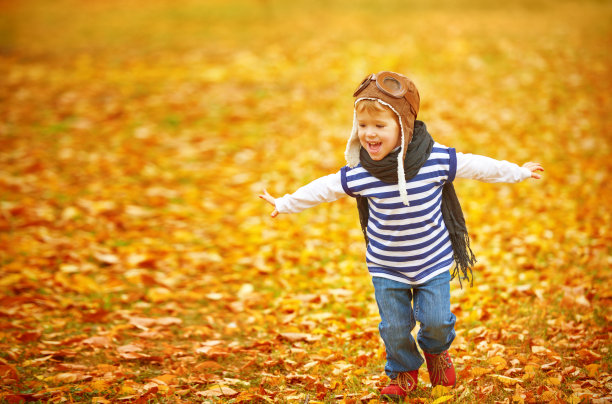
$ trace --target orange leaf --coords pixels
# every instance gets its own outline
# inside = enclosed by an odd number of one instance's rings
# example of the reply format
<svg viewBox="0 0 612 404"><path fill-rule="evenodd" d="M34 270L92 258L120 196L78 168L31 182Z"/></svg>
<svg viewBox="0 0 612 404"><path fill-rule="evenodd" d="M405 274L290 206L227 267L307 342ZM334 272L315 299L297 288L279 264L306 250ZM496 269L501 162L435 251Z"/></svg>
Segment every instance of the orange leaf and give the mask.
<svg viewBox="0 0 612 404"><path fill-rule="evenodd" d="M19 380L19 376L17 370L12 366L7 364L7 365L0 364L0 379L10 379L18 381Z"/></svg>

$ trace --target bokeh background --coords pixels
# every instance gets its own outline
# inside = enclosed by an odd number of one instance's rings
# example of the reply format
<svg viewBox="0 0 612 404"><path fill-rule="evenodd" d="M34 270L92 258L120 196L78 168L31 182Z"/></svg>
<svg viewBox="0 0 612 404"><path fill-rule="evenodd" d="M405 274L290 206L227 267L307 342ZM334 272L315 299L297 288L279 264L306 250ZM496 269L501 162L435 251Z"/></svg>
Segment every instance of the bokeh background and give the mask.
<svg viewBox="0 0 612 404"><path fill-rule="evenodd" d="M376 387L385 384L382 368L384 351L376 333L377 313L364 260L364 247L354 202L348 198L296 215L269 218L270 207L256 197L264 187L277 197L340 168L352 121L352 91L366 74L382 70L400 71L415 80L422 99L420 115L437 141L463 151L516 162L538 161L546 168L544 179L513 185L455 181L478 259L473 288L453 283L453 307L459 319L453 353L463 382L449 397L466 403L476 399L507 402L605 400L610 397L610 270L611 72L612 4L608 1L444 1L320 1L234 0L68 1L0 1L0 363L10 381L1 391L4 396L62 399L69 389L82 399L110 400L130 396L160 400L268 400L279 401L374 399ZM142 336L136 318L174 320L150 323L145 328L158 334ZM437 399L425 388L416 395L421 402ZM235 393L208 394L220 383ZM140 349L131 356L118 348L132 345ZM92 388L91 377L105 382Z"/></svg>

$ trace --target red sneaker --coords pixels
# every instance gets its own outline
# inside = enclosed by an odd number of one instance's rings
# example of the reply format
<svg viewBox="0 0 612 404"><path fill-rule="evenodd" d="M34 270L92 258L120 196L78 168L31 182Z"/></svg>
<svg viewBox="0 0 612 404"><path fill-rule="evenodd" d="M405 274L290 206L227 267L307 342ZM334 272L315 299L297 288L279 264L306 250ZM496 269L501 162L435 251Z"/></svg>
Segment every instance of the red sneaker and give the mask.
<svg viewBox="0 0 612 404"><path fill-rule="evenodd" d="M429 375L432 386L440 385L449 386L454 386L456 382L456 374L450 355L447 350L439 354L435 355L424 352Z"/></svg>
<svg viewBox="0 0 612 404"><path fill-rule="evenodd" d="M401 400L406 397L407 393L412 391L416 389L417 385L418 373L418 368L417 370L406 372L402 372L398 373L397 378L390 381L389 385L384 388L381 392L381 396L394 400Z"/></svg>

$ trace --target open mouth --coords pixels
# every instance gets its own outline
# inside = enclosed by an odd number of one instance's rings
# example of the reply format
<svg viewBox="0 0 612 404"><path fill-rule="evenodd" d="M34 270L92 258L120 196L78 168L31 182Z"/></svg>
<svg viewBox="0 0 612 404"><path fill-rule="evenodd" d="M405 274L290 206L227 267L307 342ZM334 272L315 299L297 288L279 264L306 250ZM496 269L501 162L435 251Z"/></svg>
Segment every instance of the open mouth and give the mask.
<svg viewBox="0 0 612 404"><path fill-rule="evenodd" d="M368 142L368 151L372 153L376 153L381 150L382 142Z"/></svg>

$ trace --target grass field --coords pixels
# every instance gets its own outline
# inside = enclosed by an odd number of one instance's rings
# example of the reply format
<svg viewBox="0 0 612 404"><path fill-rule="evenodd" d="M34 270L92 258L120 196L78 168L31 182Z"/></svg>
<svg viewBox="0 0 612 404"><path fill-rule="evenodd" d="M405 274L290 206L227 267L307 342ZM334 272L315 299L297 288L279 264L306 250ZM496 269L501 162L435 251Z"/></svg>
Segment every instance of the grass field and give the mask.
<svg viewBox="0 0 612 404"><path fill-rule="evenodd" d="M414 80L421 94L420 115L437 141L463 151L515 162L538 161L545 167L544 179L513 185L455 181L478 260L473 287L452 283L452 307L457 317L457 337L451 349L459 377L455 389L431 388L425 368L421 369L419 389L409 397L413 403L470 403L609 402L612 398L611 343L611 187L612 1L528 1L488 2L484 0L349 1L209 0L144 1L0 0L0 402L172 403L176 402L375 403L387 380L383 370L385 353L377 328L379 318L364 258L365 250L354 201L348 198L301 213L270 219L270 207L256 197L264 187L277 197L344 166L344 150L352 123L352 91L366 74L382 70L401 71Z"/></svg>

